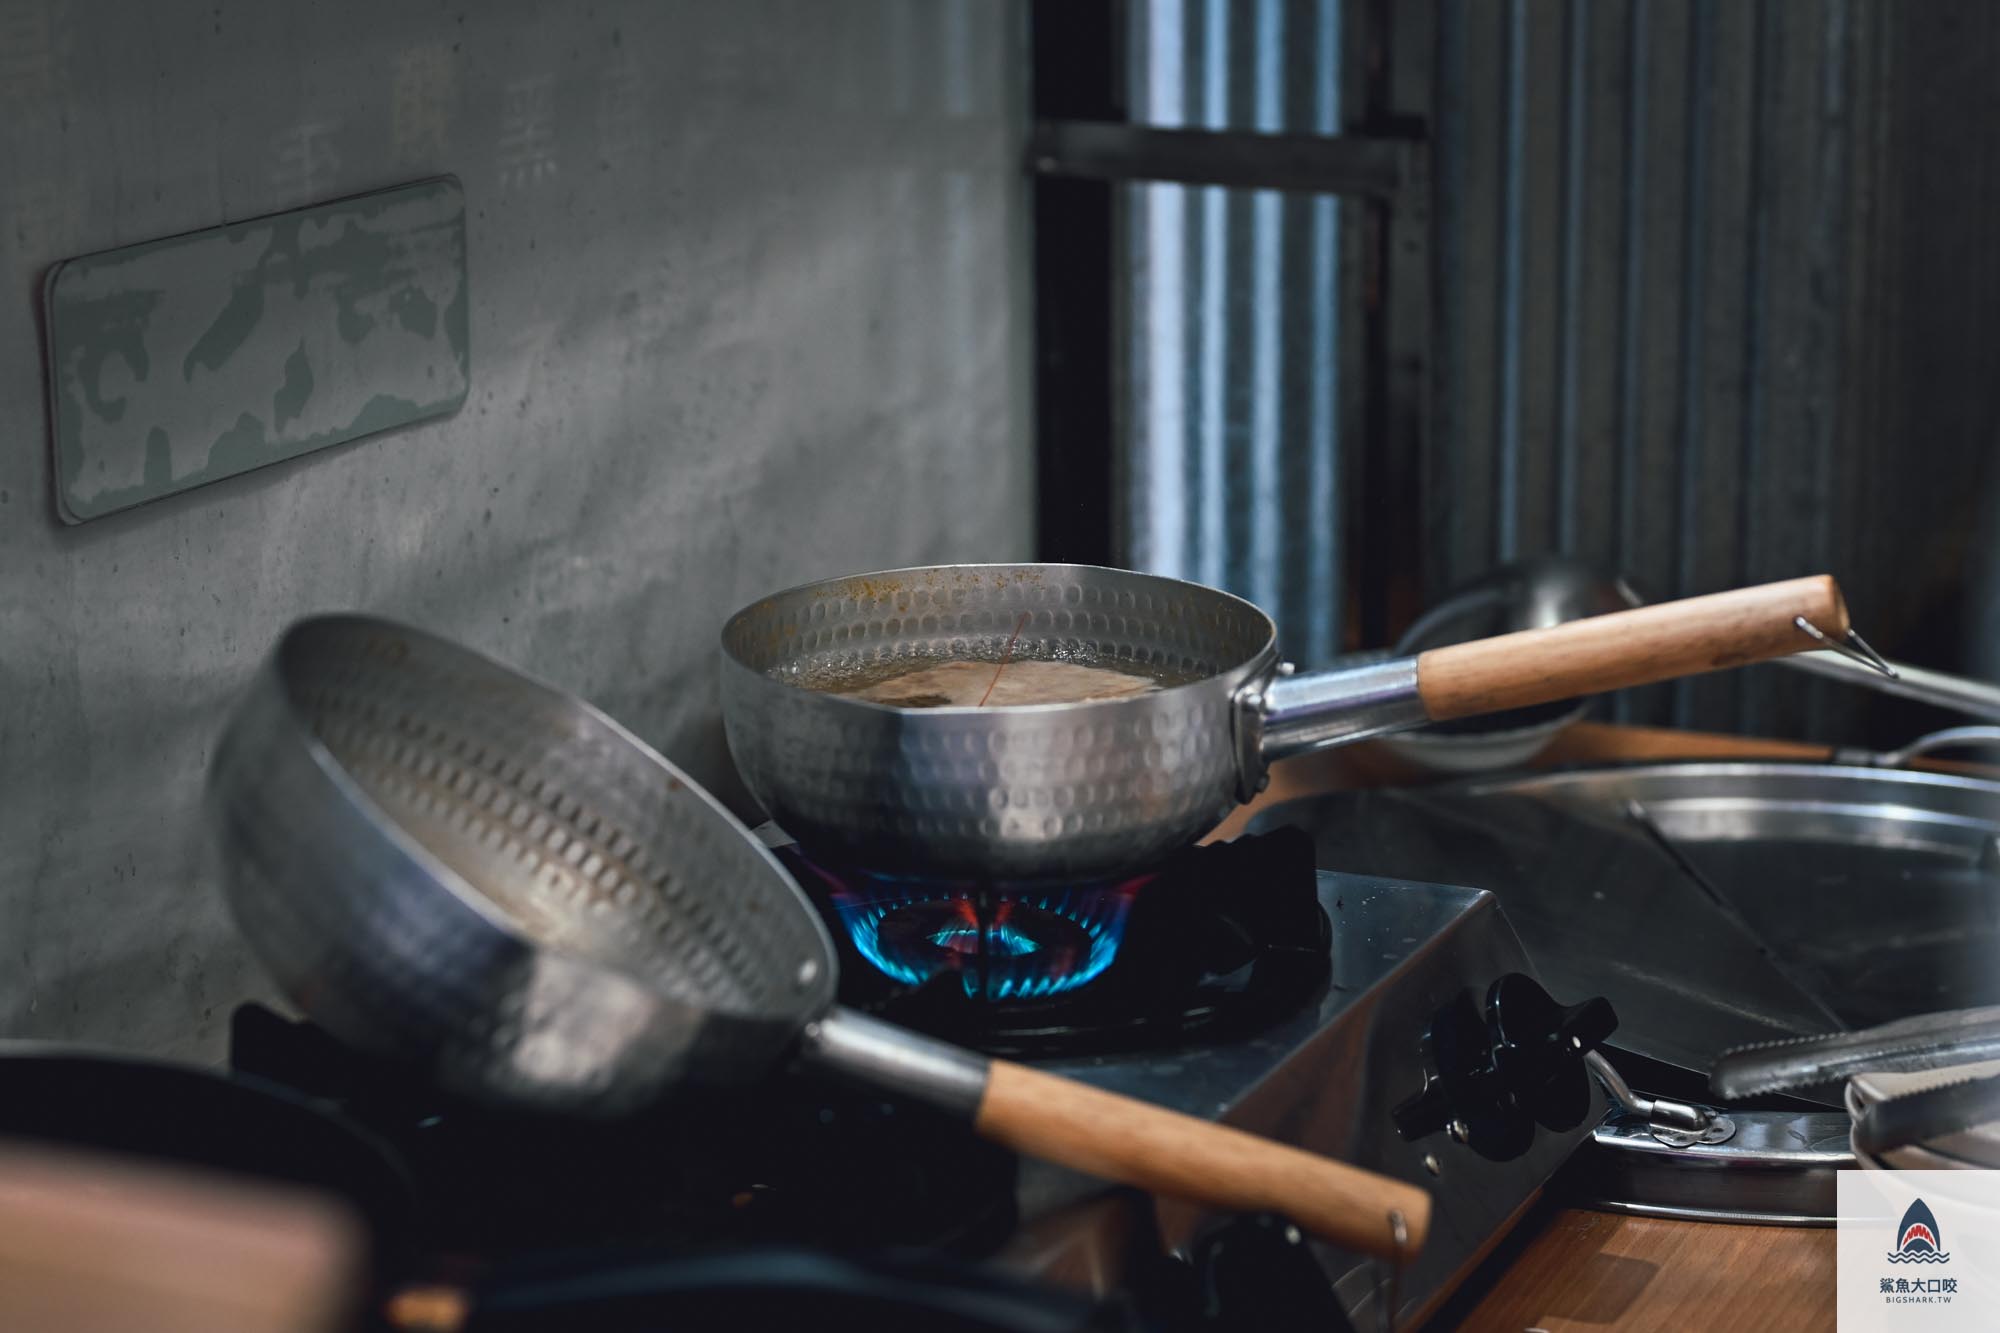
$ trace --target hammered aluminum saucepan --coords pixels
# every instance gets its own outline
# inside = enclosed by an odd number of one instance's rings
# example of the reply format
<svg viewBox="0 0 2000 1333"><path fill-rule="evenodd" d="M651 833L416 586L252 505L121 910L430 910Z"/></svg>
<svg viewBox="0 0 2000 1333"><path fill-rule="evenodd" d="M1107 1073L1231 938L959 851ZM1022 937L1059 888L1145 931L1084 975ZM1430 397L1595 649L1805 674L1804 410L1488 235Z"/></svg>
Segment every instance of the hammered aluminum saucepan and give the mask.
<svg viewBox="0 0 2000 1333"><path fill-rule="evenodd" d="M724 625L722 694L729 745L746 782L776 823L814 852L879 870L994 882L1088 877L1140 866L1198 838L1263 786L1269 762L1285 755L1403 729L1733 666L1818 646L1850 631L1844 601L1830 576L1795 579L1430 649L1419 655L1314 675L1289 674L1279 661L1274 623L1254 605L1221 591L1169 578L1094 566L1027 564L920 567L836 578L776 593L739 612ZM1108 700L1016 707L896 708L817 687L893 659L1000 660L1012 656L1126 666L1182 682L1153 692Z"/></svg>
<svg viewBox="0 0 2000 1333"><path fill-rule="evenodd" d="M1429 1195L1413 1185L1016 1065L986 1059L835 1006L836 954L819 917L789 874L738 820L667 761L590 706L447 641L388 622L350 616L308 619L283 636L229 724L210 772L208 799L236 923L287 994L321 1025L354 1047L421 1066L443 1085L488 1100L554 1111L618 1113L647 1104L679 1080L748 1081L791 1055L961 1113L987 1138L1080 1170L1224 1209L1276 1211L1353 1250L1387 1256L1420 1248L1429 1222Z"/></svg>

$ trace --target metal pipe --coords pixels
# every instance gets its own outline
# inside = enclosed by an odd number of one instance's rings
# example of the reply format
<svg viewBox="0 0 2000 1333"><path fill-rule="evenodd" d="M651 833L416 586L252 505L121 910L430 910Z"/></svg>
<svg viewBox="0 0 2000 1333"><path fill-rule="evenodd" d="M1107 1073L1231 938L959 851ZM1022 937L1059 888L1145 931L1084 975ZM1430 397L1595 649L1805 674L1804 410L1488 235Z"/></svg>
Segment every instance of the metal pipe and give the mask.
<svg viewBox="0 0 2000 1333"><path fill-rule="evenodd" d="M1716 1123L1714 1114L1701 1106L1664 1099L1648 1099L1636 1093L1617 1070L1601 1052L1594 1050L1584 1056L1585 1063L1605 1089L1609 1097L1627 1114L1645 1120L1654 1130L1698 1136L1706 1135Z"/></svg>
<svg viewBox="0 0 2000 1333"><path fill-rule="evenodd" d="M1813 650L1780 660L1782 664L1801 671L2000 723L2000 685L1892 661L1893 679L1870 667L1831 652Z"/></svg>

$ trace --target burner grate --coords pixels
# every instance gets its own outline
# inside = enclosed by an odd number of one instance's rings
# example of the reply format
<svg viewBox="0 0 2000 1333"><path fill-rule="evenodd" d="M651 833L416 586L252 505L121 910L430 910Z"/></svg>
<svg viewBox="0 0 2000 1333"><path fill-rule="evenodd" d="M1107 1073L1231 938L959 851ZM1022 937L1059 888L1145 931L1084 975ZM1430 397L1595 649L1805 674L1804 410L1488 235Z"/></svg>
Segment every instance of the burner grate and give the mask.
<svg viewBox="0 0 2000 1333"><path fill-rule="evenodd" d="M997 1054L1026 1057L1108 1053L1246 1034L1307 1004L1328 977L1332 932L1318 903L1312 841L1298 830L1279 830L1225 844L1187 848L1150 873L1102 885L1068 888L978 887L844 872L813 863L793 844L776 848L825 916L842 952L842 1000L882 1017Z"/></svg>

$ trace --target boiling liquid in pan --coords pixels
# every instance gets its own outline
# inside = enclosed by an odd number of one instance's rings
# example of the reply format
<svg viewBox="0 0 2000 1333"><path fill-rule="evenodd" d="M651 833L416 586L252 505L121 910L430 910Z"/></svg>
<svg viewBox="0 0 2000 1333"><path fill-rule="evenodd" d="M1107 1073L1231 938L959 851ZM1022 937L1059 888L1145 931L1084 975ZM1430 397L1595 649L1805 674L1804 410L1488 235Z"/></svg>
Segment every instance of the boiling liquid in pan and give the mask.
<svg viewBox="0 0 2000 1333"><path fill-rule="evenodd" d="M856 696L900 707L977 706L990 686L987 707L1088 701L1148 693L1202 679L1206 673L1114 659L1110 662L1078 655L1055 660L1017 657L1002 665L997 654L991 659L960 657L907 657L833 666L805 666L775 673L789 683L817 691Z"/></svg>

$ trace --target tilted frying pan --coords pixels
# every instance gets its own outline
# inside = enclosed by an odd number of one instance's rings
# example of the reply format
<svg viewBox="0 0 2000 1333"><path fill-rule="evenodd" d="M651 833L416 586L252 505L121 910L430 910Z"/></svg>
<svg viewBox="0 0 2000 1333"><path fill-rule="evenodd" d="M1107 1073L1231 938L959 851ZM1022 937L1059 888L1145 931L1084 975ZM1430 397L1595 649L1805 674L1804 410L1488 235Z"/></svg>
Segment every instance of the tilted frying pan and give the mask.
<svg viewBox="0 0 2000 1333"><path fill-rule="evenodd" d="M450 643L404 627L356 616L303 621L284 635L228 726L210 773L208 798L235 920L282 988L318 1023L357 1048L422 1064L444 1085L492 1100L559 1110L613 1113L643 1105L678 1080L750 1079L790 1054L964 1114L987 1138L1073 1168L1224 1209L1276 1211L1353 1250L1381 1255L1420 1248L1429 1222L1429 1197L1417 1187L1223 1127L921 1037L834 1005L837 957L817 914L785 870L742 824L671 764L591 707Z"/></svg>
<svg viewBox="0 0 2000 1333"><path fill-rule="evenodd" d="M1800 578L1432 649L1417 656L1313 675L1291 675L1278 661L1274 623L1251 603L1196 583L1093 566L1027 564L917 567L828 580L777 593L739 612L724 626L722 695L729 742L745 781L779 826L811 849L874 869L993 881L1095 876L1140 866L1198 838L1262 786L1269 761L1293 753L1421 725L1730 667L1822 645L1806 626L1838 641L1850 629L1843 598L1831 577ZM1157 692L1100 701L1001 708L898 708L803 686L893 658L1002 660L1011 643L1013 657L1130 664L1192 679Z"/></svg>

